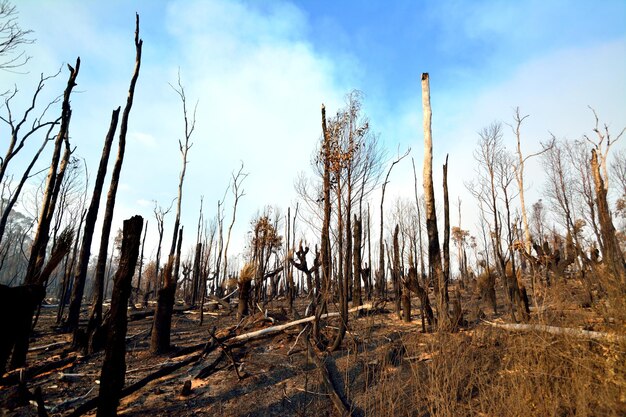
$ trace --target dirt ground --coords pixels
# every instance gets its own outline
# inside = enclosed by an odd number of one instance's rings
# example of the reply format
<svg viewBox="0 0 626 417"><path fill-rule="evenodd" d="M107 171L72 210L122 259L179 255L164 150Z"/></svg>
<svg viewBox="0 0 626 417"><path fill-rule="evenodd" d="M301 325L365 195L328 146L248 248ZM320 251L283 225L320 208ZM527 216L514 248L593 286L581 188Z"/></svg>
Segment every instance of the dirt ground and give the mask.
<svg viewBox="0 0 626 417"><path fill-rule="evenodd" d="M307 353L301 332L302 326L295 326L271 336L234 346L209 377L198 379L198 373L222 354L220 348L170 374L154 380L122 400L118 409L119 416L332 416L337 414L321 381L319 371ZM415 372L415 365L429 362L431 355L427 347L431 333L422 331L418 300L414 297L412 323L405 323L398 318L390 302L370 314L351 314L348 330L341 349L325 359L329 369L344 384L339 388L367 415L377 407L373 402L382 400L367 394L373 386L385 380L385 375ZM236 328L235 333L242 334L293 320L285 309L285 300L268 303L266 313L259 312L238 323L234 313L222 309L204 313L204 322L201 327L199 310L186 310L181 305L173 317L171 342L175 346L169 355L155 356L148 353L152 316L129 322L127 336L126 387L167 365L179 362L198 354L200 349L185 354L184 348L203 344L211 340L209 330L215 328L218 336L226 329ZM69 350L70 335L54 331L56 308L44 307L41 312L28 357L28 365L32 367L66 358L65 364L29 377L26 387L32 392L37 386L41 388L48 415L67 415L80 405L97 396L103 353L83 356ZM0 388L0 415L15 416L37 416L36 403L16 404L18 385L5 382ZM461 332L470 332L479 322L478 318L487 307L479 302L469 300L462 305L468 324ZM296 308L303 315L307 299L297 299ZM337 323L330 320L325 331L332 333ZM191 384L189 392L183 394L183 387L188 380ZM506 319L506 310L503 305L499 317ZM93 409L87 415L96 415ZM500 319L490 314L490 319ZM578 309L576 314L585 314Z"/></svg>
<svg viewBox="0 0 626 417"><path fill-rule="evenodd" d="M203 379L195 378L199 371L217 358L219 350L170 374L155 380L122 400L118 409L119 415L134 416L154 415L167 416L221 415L226 416L333 416L335 412L319 380L316 368L308 356L300 334L302 327L296 326L272 336L248 342L231 350L232 357L222 360L213 374ZM28 363L31 367L68 358L70 363L32 377L27 384L27 389L41 388L46 408L50 415L65 415L84 402L97 395L103 353L84 356L69 351L70 334L58 334L54 329L56 309L48 307L42 309L37 328L31 341ZM335 370L347 384L342 388L358 402L358 393L374 382L367 380L366 367L379 367L383 362L391 344L408 334L420 331L419 320L408 324L398 320L396 314L388 311L369 316L353 314L349 330L344 341L344 348L332 355L336 364ZM235 314L221 309L216 312L205 312L203 325L199 326L200 314L198 310L179 311L173 318L171 340L174 348L171 354L164 356L153 356L148 351L152 316L129 322L127 335L126 386L135 382L169 364L184 360L198 352L180 356L181 349L210 341L209 328L223 329L238 325ZM260 312L241 322L235 333L245 333L290 321L282 301L275 301L267 305L267 318ZM20 407L10 400L16 395L17 386L8 384L0 387L0 399L3 405L1 415L37 415L35 402ZM191 381L191 392L183 397L181 393L185 381ZM296 305L298 310L303 311L307 300L299 299ZM333 332L331 320L328 332Z"/></svg>

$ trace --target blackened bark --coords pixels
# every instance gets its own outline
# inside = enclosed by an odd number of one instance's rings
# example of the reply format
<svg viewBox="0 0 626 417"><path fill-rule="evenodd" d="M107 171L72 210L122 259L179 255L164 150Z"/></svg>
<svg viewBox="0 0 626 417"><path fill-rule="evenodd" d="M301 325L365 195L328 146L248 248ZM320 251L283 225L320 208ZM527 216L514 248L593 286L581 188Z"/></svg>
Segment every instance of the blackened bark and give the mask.
<svg viewBox="0 0 626 417"><path fill-rule="evenodd" d="M76 270L68 314L64 327L69 331L73 331L77 329L83 296L92 240L98 213L103 184L105 179L111 146L117 126L120 109L119 107L112 112L111 122L105 140L95 182L91 200L85 219L85 224L79 258Z"/></svg>
<svg viewBox="0 0 626 417"><path fill-rule="evenodd" d="M394 298L396 313L399 319L401 318L402 314L401 298L400 277L400 266L399 243L399 225L397 224L394 230L393 241L393 254L392 277L394 292Z"/></svg>
<svg viewBox="0 0 626 417"><path fill-rule="evenodd" d="M353 234L354 242L353 269L354 267L353 277L354 281L353 294L353 306L358 306L362 305L361 277L362 267L361 269L362 261L361 257L362 239L361 219L355 215L354 220Z"/></svg>
<svg viewBox="0 0 626 417"><path fill-rule="evenodd" d="M80 67L80 57L76 61L75 67L68 66L70 74L63 98L62 107L61 124L57 135L49 169L43 201L40 210L40 219L32 246L24 282L26 284L32 284L36 282L44 264L46 249L49 240L50 228L54 213L56 201L67 163L70 155L68 134L71 115L70 97L73 89L76 85L76 80ZM59 170L59 162L61 158L61 148L65 143L65 151Z"/></svg>
<svg viewBox="0 0 626 417"><path fill-rule="evenodd" d="M124 379L126 368L125 360L126 346L125 340L127 331L127 307L132 287L132 278L134 274L138 256L143 223L143 219L140 215L124 221L120 264L114 279L114 285L112 297L105 356L101 373L97 417L116 416L121 392L124 385Z"/></svg>
<svg viewBox="0 0 626 417"><path fill-rule="evenodd" d="M176 287L178 276L174 274L174 265L178 262L175 258L176 255L170 255L164 271L164 281L163 288L158 291L158 295L157 306L153 323L151 341L150 351L155 354L167 353L170 349L170 343L171 321L175 299ZM180 247L182 244L183 228L180 228L178 235L178 246L177 253L180 254Z"/></svg>
<svg viewBox="0 0 626 417"><path fill-rule="evenodd" d="M448 289L450 276L450 251L449 247L450 237L450 219L449 208L448 185L447 177L448 171L448 155L446 155L446 160L443 169L443 182L444 204L444 231L443 254L443 265L444 287L444 295L447 304L449 301Z"/></svg>
<svg viewBox="0 0 626 417"><path fill-rule="evenodd" d="M108 193L104 215L100 246L96 268L96 272L94 284L94 296L90 313L87 334L92 333L102 323L102 307L105 271L106 267L107 253L118 185L124 158L129 116L133 103L135 87L139 74L141 63L142 46L143 42L139 37L139 15L136 13L135 41L136 57L134 70L131 80L126 104L123 111L120 126L120 130L118 148L118 153L111 177L111 181Z"/></svg>
<svg viewBox="0 0 626 417"><path fill-rule="evenodd" d="M412 291L417 294L419 298L429 324L434 324L434 315L428 296L427 290L421 287L417 275L417 269L411 265L408 272L408 276L406 282L406 286Z"/></svg>

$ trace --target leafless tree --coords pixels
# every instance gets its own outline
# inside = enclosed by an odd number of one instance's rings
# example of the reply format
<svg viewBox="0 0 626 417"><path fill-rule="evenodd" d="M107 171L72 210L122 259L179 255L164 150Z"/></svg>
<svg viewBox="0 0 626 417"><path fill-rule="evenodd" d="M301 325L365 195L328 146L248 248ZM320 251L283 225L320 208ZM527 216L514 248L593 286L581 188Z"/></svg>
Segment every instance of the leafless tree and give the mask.
<svg viewBox="0 0 626 417"><path fill-rule="evenodd" d="M518 160L515 166L515 175L517 182L519 191L520 203L524 232L524 236L526 251L530 252L532 244L532 237L531 237L525 201L524 175L525 165L528 160L532 158L540 155L546 152L554 146L554 138L547 144L542 144L542 149L537 152L529 154L525 156L522 151L521 140L521 126L524 120L530 116L528 115L521 116L519 107L516 107L514 113L514 125L510 125L516 138Z"/></svg>
<svg viewBox="0 0 626 417"><path fill-rule="evenodd" d="M18 51L24 45L30 44L34 42L30 37L32 34L32 30L25 29L21 28L17 21L17 17L18 13L15 7L7 0L2 0L0 3L0 70L13 70L26 64L30 58L24 51Z"/></svg>
<svg viewBox="0 0 626 417"><path fill-rule="evenodd" d="M422 99L424 118L423 122L424 140L424 163L423 174L424 194L426 210L426 221L429 243L428 247L429 259L429 267L433 273L433 277L438 290L438 324L443 330L449 326L448 303L445 291L445 280L442 268L442 264L435 207L434 189L432 175L432 161L433 157L432 130L431 126L432 114L430 102L430 96L429 77L428 73L423 73L421 78L422 84Z"/></svg>
<svg viewBox="0 0 626 417"><path fill-rule="evenodd" d="M180 262L180 247L182 239L182 228L180 228L180 220L184 179L186 171L188 152L193 144L190 139L195 129L197 102L191 118L188 113L186 97L179 74L177 87L171 86L181 99L183 109L184 129L184 140L179 140L179 148L182 159L182 166L179 179L177 204L172 242L168 259L164 273L163 288L159 291L156 311L153 324L150 349L152 353L164 353L170 349L170 338L171 320L173 309ZM177 235L178 237L178 251L177 248Z"/></svg>
<svg viewBox="0 0 626 417"><path fill-rule="evenodd" d="M111 176L111 180L104 213L102 230L94 283L94 296L91 307L87 329L87 334L90 335L102 324L102 305L104 294L104 278L106 267L107 253L112 222L118 186L124 159L128 122L134 98L135 88L138 79L141 63L142 49L143 41L139 37L139 15L136 13L134 38L135 54L135 66L131 79L126 103L122 114L122 118L120 124L120 131L118 141L118 152ZM90 350L94 347L90 340Z"/></svg>
<svg viewBox="0 0 626 417"><path fill-rule="evenodd" d="M242 187L243 182L249 174L243 171L244 167L243 160L239 169L236 174L234 171L231 175L231 189L234 198L233 205L233 211L230 225L229 226L223 255L224 263L223 271L224 281L227 277L228 271L228 250L230 242L232 229L235 223L236 219L237 207L240 199L245 195L245 191Z"/></svg>
<svg viewBox="0 0 626 417"><path fill-rule="evenodd" d="M604 188L607 192L609 189L608 160L608 155L611 147L623 136L626 131L626 126L615 136L611 137L608 125L604 124L602 128L600 127L598 115L592 107L589 107L593 113L595 120L595 125L593 130L596 135L596 140L592 139L585 135L584 138L591 144L595 151L598 161L599 168Z"/></svg>

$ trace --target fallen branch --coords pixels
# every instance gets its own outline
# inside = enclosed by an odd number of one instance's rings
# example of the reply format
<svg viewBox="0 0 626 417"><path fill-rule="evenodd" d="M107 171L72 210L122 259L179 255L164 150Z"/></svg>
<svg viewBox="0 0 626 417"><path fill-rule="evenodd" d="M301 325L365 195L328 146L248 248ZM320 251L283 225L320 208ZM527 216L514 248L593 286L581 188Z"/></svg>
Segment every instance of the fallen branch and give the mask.
<svg viewBox="0 0 626 417"><path fill-rule="evenodd" d="M334 361L334 359L330 353L326 353L326 359L321 359L315 351L311 343L310 343L308 334L303 339L309 355L321 373L323 383L335 407L339 412L341 416L350 416L359 417L363 415L362 411L354 407L354 406L345 395L340 388L339 382L334 380L332 374L329 370L325 360Z"/></svg>
<svg viewBox="0 0 626 417"><path fill-rule="evenodd" d="M120 395L120 400L125 397L139 390L150 382L167 375L191 363L200 359L205 354L202 352L166 366L134 383L123 388ZM96 408L98 401L98 397L95 397L82 404L66 417L78 417Z"/></svg>
<svg viewBox="0 0 626 417"><path fill-rule="evenodd" d="M62 411L67 408L71 405L84 399L90 395L91 393L95 388L96 387L91 387L88 392L81 396L76 397L72 398L52 407L49 411L54 414L55 413Z"/></svg>
<svg viewBox="0 0 626 417"><path fill-rule="evenodd" d="M535 324L525 324L499 323L483 320L483 322L491 326L512 331L536 331L548 333L556 335L564 335L594 340L601 340L615 342L626 341L626 335L621 335L602 332L591 331L573 328L568 328Z"/></svg>

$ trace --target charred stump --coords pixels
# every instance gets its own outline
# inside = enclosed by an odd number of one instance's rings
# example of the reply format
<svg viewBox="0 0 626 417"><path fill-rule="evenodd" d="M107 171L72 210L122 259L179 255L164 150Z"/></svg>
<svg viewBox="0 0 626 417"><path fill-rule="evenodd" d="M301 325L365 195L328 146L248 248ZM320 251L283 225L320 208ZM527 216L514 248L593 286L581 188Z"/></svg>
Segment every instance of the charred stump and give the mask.
<svg viewBox="0 0 626 417"><path fill-rule="evenodd" d="M100 380L100 386L97 417L116 416L120 395L123 387L126 368L125 362L127 323L127 305L131 294L132 280L135 271L139 250L143 220L140 215L124 221L120 264L114 279L114 285L111 304L106 348Z"/></svg>

